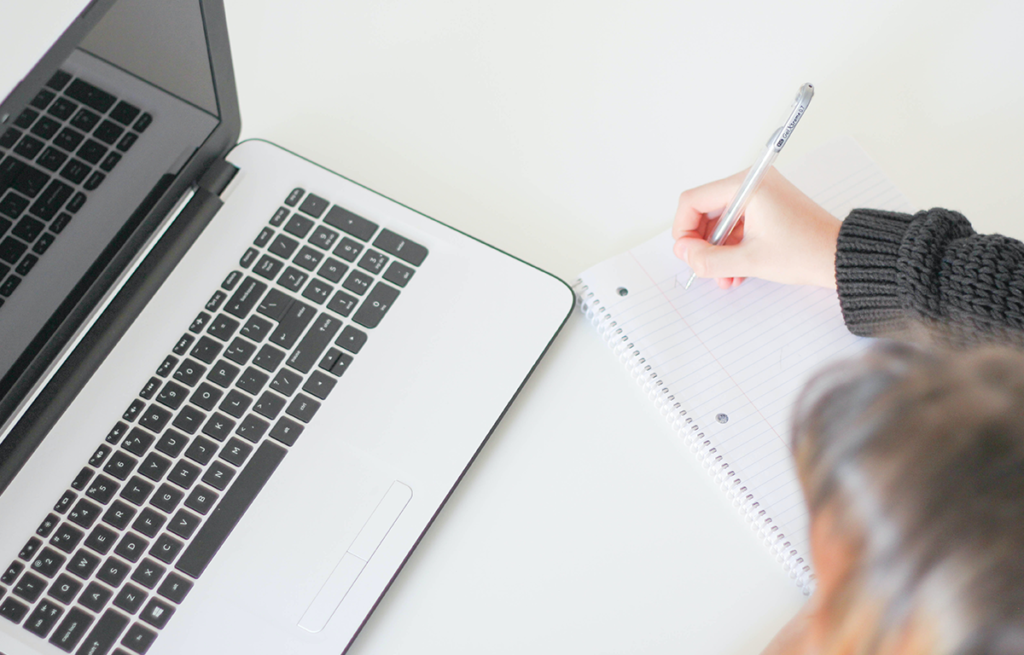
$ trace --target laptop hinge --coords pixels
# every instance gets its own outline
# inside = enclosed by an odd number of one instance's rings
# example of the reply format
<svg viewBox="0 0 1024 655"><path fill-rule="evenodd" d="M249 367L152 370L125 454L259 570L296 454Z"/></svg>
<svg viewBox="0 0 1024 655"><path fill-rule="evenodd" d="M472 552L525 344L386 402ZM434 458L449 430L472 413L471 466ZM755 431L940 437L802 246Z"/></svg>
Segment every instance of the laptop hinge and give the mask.
<svg viewBox="0 0 1024 655"><path fill-rule="evenodd" d="M238 172L238 168L222 158L217 158L211 164L207 170L198 181L198 186L209 191L214 195L219 196L225 191Z"/></svg>

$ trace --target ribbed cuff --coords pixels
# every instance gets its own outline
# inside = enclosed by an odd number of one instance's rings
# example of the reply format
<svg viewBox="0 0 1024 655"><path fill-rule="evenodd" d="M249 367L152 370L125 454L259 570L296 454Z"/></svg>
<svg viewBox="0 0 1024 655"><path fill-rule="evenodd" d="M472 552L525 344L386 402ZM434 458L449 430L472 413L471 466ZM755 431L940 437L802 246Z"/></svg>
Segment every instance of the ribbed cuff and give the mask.
<svg viewBox="0 0 1024 655"><path fill-rule="evenodd" d="M838 237L836 257L836 278L839 300L846 325L852 333L862 336L895 336L907 332L909 324L904 308L900 305L896 280L900 244L914 216L906 214L868 209L854 209L843 222Z"/></svg>

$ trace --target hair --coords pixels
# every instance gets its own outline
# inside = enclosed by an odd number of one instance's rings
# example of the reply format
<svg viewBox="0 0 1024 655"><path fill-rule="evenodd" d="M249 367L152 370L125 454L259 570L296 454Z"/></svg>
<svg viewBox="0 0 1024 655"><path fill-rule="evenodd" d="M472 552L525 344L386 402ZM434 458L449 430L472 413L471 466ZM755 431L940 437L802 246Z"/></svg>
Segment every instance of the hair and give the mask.
<svg viewBox="0 0 1024 655"><path fill-rule="evenodd" d="M796 407L793 450L813 521L826 514L853 556L839 590L823 608L832 642L825 652L862 653L908 652L949 655L1018 655L1024 652L1024 353L995 347L955 352L884 342L871 348L863 357L825 370L809 383Z"/></svg>

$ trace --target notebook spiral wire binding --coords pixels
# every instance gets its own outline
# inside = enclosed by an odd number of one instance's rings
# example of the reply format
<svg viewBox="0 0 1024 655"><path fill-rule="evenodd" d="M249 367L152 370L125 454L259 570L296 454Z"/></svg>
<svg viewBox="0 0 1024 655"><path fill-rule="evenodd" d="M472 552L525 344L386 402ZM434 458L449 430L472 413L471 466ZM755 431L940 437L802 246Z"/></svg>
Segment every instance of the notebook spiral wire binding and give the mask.
<svg viewBox="0 0 1024 655"><path fill-rule="evenodd" d="M815 577L810 565L799 552L795 550L751 492L718 452L711 441L682 406L628 336L607 311L605 304L578 278L573 285L578 305L628 371L631 377L645 392L674 431L723 490L751 527L764 542L805 595L811 595L815 585Z"/></svg>

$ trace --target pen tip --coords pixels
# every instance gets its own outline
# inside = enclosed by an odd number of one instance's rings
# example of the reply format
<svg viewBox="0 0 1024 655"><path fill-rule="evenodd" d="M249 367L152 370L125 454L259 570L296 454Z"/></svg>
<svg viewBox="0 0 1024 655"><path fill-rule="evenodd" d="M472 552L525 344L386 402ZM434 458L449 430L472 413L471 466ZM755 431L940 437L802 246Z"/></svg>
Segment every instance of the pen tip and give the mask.
<svg viewBox="0 0 1024 655"><path fill-rule="evenodd" d="M684 290L688 290L696 277L696 275L692 273L684 287Z"/></svg>

